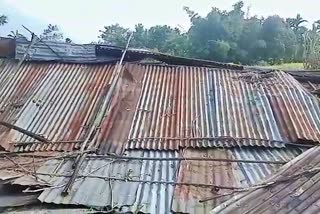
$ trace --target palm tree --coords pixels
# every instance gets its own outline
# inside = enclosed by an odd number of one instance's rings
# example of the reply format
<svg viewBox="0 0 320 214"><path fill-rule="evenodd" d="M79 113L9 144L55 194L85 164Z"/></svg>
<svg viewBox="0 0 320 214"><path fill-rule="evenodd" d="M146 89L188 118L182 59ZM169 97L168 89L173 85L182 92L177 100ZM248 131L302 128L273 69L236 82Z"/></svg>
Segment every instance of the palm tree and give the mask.
<svg viewBox="0 0 320 214"><path fill-rule="evenodd" d="M314 22L312 26L312 31L315 32L319 32L320 30L320 20L318 20Z"/></svg>
<svg viewBox="0 0 320 214"><path fill-rule="evenodd" d="M0 25L3 25L7 23L7 16L3 15L0 15Z"/></svg>
<svg viewBox="0 0 320 214"><path fill-rule="evenodd" d="M8 33L8 37L16 39L17 38L25 37L20 33L19 32L18 30L15 31L11 31L9 35Z"/></svg>
<svg viewBox="0 0 320 214"><path fill-rule="evenodd" d="M303 19L300 14L297 14L296 18L289 18L286 20L289 26L294 32L298 32L302 30L303 28L304 30L304 27L300 25L307 22L307 20Z"/></svg>

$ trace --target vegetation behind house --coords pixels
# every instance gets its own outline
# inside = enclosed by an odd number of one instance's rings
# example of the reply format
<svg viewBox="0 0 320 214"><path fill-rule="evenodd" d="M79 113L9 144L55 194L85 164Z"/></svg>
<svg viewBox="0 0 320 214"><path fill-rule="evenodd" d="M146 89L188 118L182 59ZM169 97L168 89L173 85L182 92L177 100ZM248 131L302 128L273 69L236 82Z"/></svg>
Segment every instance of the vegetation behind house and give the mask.
<svg viewBox="0 0 320 214"><path fill-rule="evenodd" d="M239 63L249 65L270 65L283 64L302 65L306 68L313 69L320 67L320 38L319 34L320 30L320 20L313 23L311 29L305 26L306 20L298 14L292 18L282 18L277 15L267 17L249 16L249 9L245 10L243 2L241 1L233 5L232 9L228 11L213 7L209 13L204 17L199 15L189 7L183 8L190 20L191 26L187 31L165 25L158 25L148 28L141 24L137 24L133 30L128 29L116 24L106 26L99 32L98 43L108 44L118 46L125 46L128 37L132 32L133 36L130 47L148 49L180 56L227 62ZM45 39L72 42L70 38L64 38L57 25L50 25L43 32L41 38ZM0 18L0 25L6 24L8 20L3 14ZM14 37L22 36L17 31L13 31L9 36Z"/></svg>

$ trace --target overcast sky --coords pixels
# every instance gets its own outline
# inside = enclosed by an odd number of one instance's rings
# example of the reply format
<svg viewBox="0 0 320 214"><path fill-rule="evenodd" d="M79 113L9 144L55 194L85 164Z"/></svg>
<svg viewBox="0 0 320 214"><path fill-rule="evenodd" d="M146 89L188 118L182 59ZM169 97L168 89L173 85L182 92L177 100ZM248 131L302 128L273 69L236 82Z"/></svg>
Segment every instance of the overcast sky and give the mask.
<svg viewBox="0 0 320 214"><path fill-rule="evenodd" d="M217 7L223 9L229 9L238 0L50 0L0 0L0 14L3 13L9 17L9 23L7 26L0 28L0 35L4 36L8 31L18 29L21 31L21 23L32 29L35 33L40 33L45 26L49 23L59 25L66 37L72 38L74 42L86 43L97 40L98 35L103 26L118 23L123 26L133 28L135 24L141 23L148 27L158 24L165 24L173 26L179 26L186 30L189 28L189 21L187 16L183 10L183 6L188 6L201 15L205 15L213 7ZM250 15L266 16L277 14L283 17L293 17L298 13L311 22L320 19L320 15L319 11L320 5L320 1L316 0L244 0L246 7L250 6Z"/></svg>

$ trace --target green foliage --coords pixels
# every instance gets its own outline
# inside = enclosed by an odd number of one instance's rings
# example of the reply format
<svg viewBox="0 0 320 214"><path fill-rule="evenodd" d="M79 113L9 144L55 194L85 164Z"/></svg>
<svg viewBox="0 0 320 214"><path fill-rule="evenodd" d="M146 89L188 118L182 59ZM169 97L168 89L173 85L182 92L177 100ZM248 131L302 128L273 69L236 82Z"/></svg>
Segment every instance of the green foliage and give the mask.
<svg viewBox="0 0 320 214"><path fill-rule="evenodd" d="M130 35L133 36L129 47L147 49L167 53L179 56L245 64L274 64L298 62L303 62L308 67L320 67L320 30L320 20L313 23L312 29L308 29L303 25L307 22L299 13L295 17L291 17L284 19L276 15L264 18L255 16L250 16L244 12L244 3L240 0L228 11L213 7L206 16L201 16L197 13L188 7L183 8L190 21L190 27L187 32L165 25L157 25L147 28L142 24L137 24L133 30L123 27L118 24L106 26L100 32L98 43L124 47ZM72 43L71 39L67 38L65 40L57 25L50 24L40 37L45 40L64 41L68 43ZM7 17L1 14L0 19L0 25L7 23ZM15 38L20 36L19 31L12 31L9 36Z"/></svg>
<svg viewBox="0 0 320 214"><path fill-rule="evenodd" d="M42 40L55 41L63 41L64 35L63 37L63 33L61 33L59 27L56 25L49 24L47 28L45 29L44 30L42 34L41 33L40 37Z"/></svg>
<svg viewBox="0 0 320 214"><path fill-rule="evenodd" d="M266 19L263 24L261 32L262 34L262 39L266 42L265 57L273 60L273 63L277 63L281 61L289 61L293 59L295 54L296 46L296 37L292 29L288 28L283 19L278 16L271 16Z"/></svg>
<svg viewBox="0 0 320 214"><path fill-rule="evenodd" d="M302 63L286 63L273 65L271 66L267 64L262 64L264 62L259 62L260 64L258 64L258 65L266 67L271 69L286 70L303 70L304 68L304 64Z"/></svg>
<svg viewBox="0 0 320 214"><path fill-rule="evenodd" d="M307 20L303 19L300 14L297 14L296 18L287 18L286 21L290 28L296 33L305 31L305 27L304 27L300 25L307 22Z"/></svg>
<svg viewBox="0 0 320 214"><path fill-rule="evenodd" d="M0 15L0 26L5 24L9 21L8 20L7 16L3 15Z"/></svg>
<svg viewBox="0 0 320 214"><path fill-rule="evenodd" d="M310 69L320 69L320 36L318 30L319 32L318 26L317 28L318 23L314 23L313 26L314 26L312 30L307 32L305 35L305 41L304 48L305 46L304 55L305 59L304 64L305 68Z"/></svg>
<svg viewBox="0 0 320 214"><path fill-rule="evenodd" d="M141 24L137 24L133 32L126 28L121 27L118 23L114 25L106 26L103 31L100 31L101 33L99 37L103 42L105 44L123 47L125 46L130 35L132 32L133 36L131 42L131 47L140 48L145 48L150 49L154 51L169 53L175 55L186 56L189 48L189 44L187 35L180 32L179 28L171 28L170 26L164 25L163 26L157 25L147 29Z"/></svg>
<svg viewBox="0 0 320 214"><path fill-rule="evenodd" d="M133 33L133 37L131 43L132 46L138 48L145 48L146 44L147 33L148 31L144 27L142 24L137 24L135 27L135 31ZM121 45L119 44L113 44L116 45Z"/></svg>
<svg viewBox="0 0 320 214"><path fill-rule="evenodd" d="M72 43L72 40L69 38L64 38L64 37L63 33L62 33L57 25L55 25L49 24L46 29L45 28L43 32L40 36L40 39L50 41L56 41L68 43ZM15 36L14 36L15 38L17 37ZM18 34L18 31L17 32Z"/></svg>
<svg viewBox="0 0 320 214"><path fill-rule="evenodd" d="M320 20L318 20L314 22L312 26L312 30L310 31L315 32L319 32L320 30Z"/></svg>
<svg viewBox="0 0 320 214"><path fill-rule="evenodd" d="M111 45L120 46L124 47L125 46L130 35L129 29L121 27L119 24L113 24L115 25L105 26L103 32L101 29L101 35L98 37L101 39L107 44Z"/></svg>
<svg viewBox="0 0 320 214"><path fill-rule="evenodd" d="M187 54L188 46L188 38L185 34L181 33L179 29L177 28L172 28L166 25L162 26L157 26L151 27L151 28L147 30L146 45L145 47L151 49L161 52L168 53L175 55L179 55L184 56Z"/></svg>
<svg viewBox="0 0 320 214"><path fill-rule="evenodd" d="M304 46L304 35L307 30L303 25L306 21L299 14L293 18L288 18L285 20L278 16L271 16L266 18L246 17L243 9L244 5L242 1L236 3L230 11L223 11L217 8L213 7L209 13L203 17L188 7L183 8L190 20L191 26L188 32L182 32L178 29L167 26L156 25L148 29L141 24L136 25L133 34L133 38L130 45L136 48L144 48L176 55L220 61L247 64L255 64L260 61L264 61L270 64L275 64L283 62L302 61ZM116 25L106 26L99 37L105 43L118 46L125 46L127 40L130 33L129 29L124 28L117 24ZM320 20L319 23L314 25L315 30L320 31Z"/></svg>
<svg viewBox="0 0 320 214"><path fill-rule="evenodd" d="M70 38L66 38L65 41L65 43L73 43L71 39Z"/></svg>
<svg viewBox="0 0 320 214"><path fill-rule="evenodd" d="M212 41L210 47L209 51L211 56L216 59L220 61L225 61L227 59L229 52L231 49L231 47L229 43L225 41L221 40L214 40L216 41Z"/></svg>
<svg viewBox="0 0 320 214"><path fill-rule="evenodd" d="M14 31L11 31L9 35L8 33L8 37L11 38L15 38L13 39L24 37L18 30Z"/></svg>

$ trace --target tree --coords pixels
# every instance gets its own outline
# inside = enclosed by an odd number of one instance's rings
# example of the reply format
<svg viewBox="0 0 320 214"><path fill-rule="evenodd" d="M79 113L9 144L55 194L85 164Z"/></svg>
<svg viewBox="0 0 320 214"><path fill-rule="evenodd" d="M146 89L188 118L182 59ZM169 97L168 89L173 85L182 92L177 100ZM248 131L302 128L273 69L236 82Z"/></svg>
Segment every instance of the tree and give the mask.
<svg viewBox="0 0 320 214"><path fill-rule="evenodd" d="M307 69L320 69L320 24L320 20L313 22L312 29L307 31L304 36L304 55L303 53L304 59L304 67Z"/></svg>
<svg viewBox="0 0 320 214"><path fill-rule="evenodd" d="M244 20L243 29L240 38L238 42L238 46L239 48L247 53L245 58L244 59L242 55L241 62L248 64L251 64L264 59L263 56L265 55L266 43L262 37L261 33L262 27L262 21L256 17L252 17L252 18Z"/></svg>
<svg viewBox="0 0 320 214"><path fill-rule="evenodd" d="M66 38L65 41L65 43L73 43L71 39L70 38Z"/></svg>
<svg viewBox="0 0 320 214"><path fill-rule="evenodd" d="M198 17L191 19L191 26L188 32L189 39L190 43L190 50L191 56L199 58L209 59L218 60L213 58L216 56L212 52L212 51L216 41L224 40L224 44L227 42L226 39L228 37L228 33L225 25L224 24L224 19L227 17L217 8L212 8L212 10L208 13L206 17ZM220 57L223 58L225 57Z"/></svg>
<svg viewBox="0 0 320 214"><path fill-rule="evenodd" d="M188 7L186 6L184 6L183 9L188 15L191 21L195 18L198 17L198 13L196 13Z"/></svg>
<svg viewBox="0 0 320 214"><path fill-rule="evenodd" d="M263 22L261 33L262 33L262 37L266 42L266 57L270 59L273 62L278 63L284 60L289 61L293 59L295 53L297 41L293 30L288 27L287 26L283 19L278 16L270 16Z"/></svg>
<svg viewBox="0 0 320 214"><path fill-rule="evenodd" d="M104 30L100 30L100 34L99 38L102 39L105 44L113 45L116 46L125 47L128 39L130 35L130 33L129 29L121 27L119 24L113 24L115 25L106 26L105 25Z"/></svg>
<svg viewBox="0 0 320 214"><path fill-rule="evenodd" d="M307 20L303 19L300 14L296 14L298 15L294 18L287 18L286 22L287 22L290 28L295 32L301 32L301 30L305 30L305 27L304 27L300 25L307 22Z"/></svg>
<svg viewBox="0 0 320 214"><path fill-rule="evenodd" d="M287 18L286 21L288 25L294 32L296 36L296 38L298 42L297 47L295 53L295 60L297 61L301 61L302 59L303 52L304 48L303 46L304 40L304 35L307 30L308 29L304 26L302 26L302 24L307 22L307 20L303 19L300 14L296 14L298 15L294 18Z"/></svg>
<svg viewBox="0 0 320 214"><path fill-rule="evenodd" d="M142 24L137 24L132 31L117 24L104 27L100 32L100 37L102 43L124 47L130 34L133 33L133 37L129 47L143 48L181 56L229 62L233 62L247 64L255 64L261 61L265 61L272 64L274 63L298 61L299 62L303 60L303 54L305 46L305 34L310 31L303 25L307 21L298 13L296 17L284 19L278 16L260 17L254 16L250 17L248 12L244 12L244 4L242 0L233 5L232 10L220 10L219 8L213 7L209 13L204 16L200 16L197 12L188 7L182 7L190 21L190 27L187 32L183 32L177 28L165 25L156 25L146 29ZM320 32L320 21L314 23L313 28L314 33Z"/></svg>
<svg viewBox="0 0 320 214"><path fill-rule="evenodd" d="M8 20L7 16L3 15L0 15L0 26L5 24L9 21Z"/></svg>
<svg viewBox="0 0 320 214"><path fill-rule="evenodd" d="M244 26L245 20L245 13L243 10L244 3L241 0L233 5L233 9L231 11L227 12L227 16L226 16L224 25L226 26L226 29L228 36L227 40L231 48L228 55L228 60L224 61L242 62L246 61L247 55L248 57L248 52L240 47L239 41L241 38Z"/></svg>
<svg viewBox="0 0 320 214"><path fill-rule="evenodd" d="M148 29L147 36L148 34L147 40L146 47L162 52L170 52L174 53L172 41L177 37L180 35L180 31L178 29L174 29L166 25L160 26L159 24Z"/></svg>
<svg viewBox="0 0 320 214"><path fill-rule="evenodd" d="M189 55L190 44L189 39L187 34L183 33L184 34L179 33L174 35L173 35L170 40L169 39L165 48L167 53L171 53L170 54L179 56L188 57Z"/></svg>
<svg viewBox="0 0 320 214"><path fill-rule="evenodd" d="M8 37L11 38L15 39L18 38L25 37L17 30L15 31L11 31L9 35L8 33Z"/></svg>
<svg viewBox="0 0 320 214"><path fill-rule="evenodd" d="M132 46L138 48L146 48L147 44L147 41L146 41L148 37L147 33L148 33L147 29L145 29L143 25L140 23L135 26L135 29L133 33L133 37L131 41L130 46Z"/></svg>
<svg viewBox="0 0 320 214"><path fill-rule="evenodd" d="M212 41L210 47L209 52L210 50L210 54L212 54L212 57L219 61L225 61L227 59L229 52L231 49L231 47L229 43L225 41L221 40L214 40L216 41Z"/></svg>
<svg viewBox="0 0 320 214"><path fill-rule="evenodd" d="M305 46L304 53L304 67L307 69L319 69L320 67L320 36L318 32L317 33L317 28L312 28L314 29L307 31L305 35L305 39L304 48Z"/></svg>
<svg viewBox="0 0 320 214"><path fill-rule="evenodd" d="M42 34L41 33L40 37L42 40L55 41L63 41L63 37L64 37L62 32L60 32L60 30L58 26L56 25L49 24L47 28L45 29L44 30Z"/></svg>
<svg viewBox="0 0 320 214"><path fill-rule="evenodd" d="M319 32L320 30L320 20L318 20L314 22L312 26L312 31L315 32Z"/></svg>
<svg viewBox="0 0 320 214"><path fill-rule="evenodd" d="M102 39L103 43L116 46L125 47L130 34L131 34L132 32L133 36L130 43L130 47L150 49L150 50L173 54L175 55L186 56L189 47L188 44L188 39L187 35L182 33L178 28L173 28L169 26L165 25L157 25L147 29L141 24L137 24L133 32L126 28L121 27L121 26L117 24L115 25L105 26L104 30L100 31L100 35L99 38Z"/></svg>

